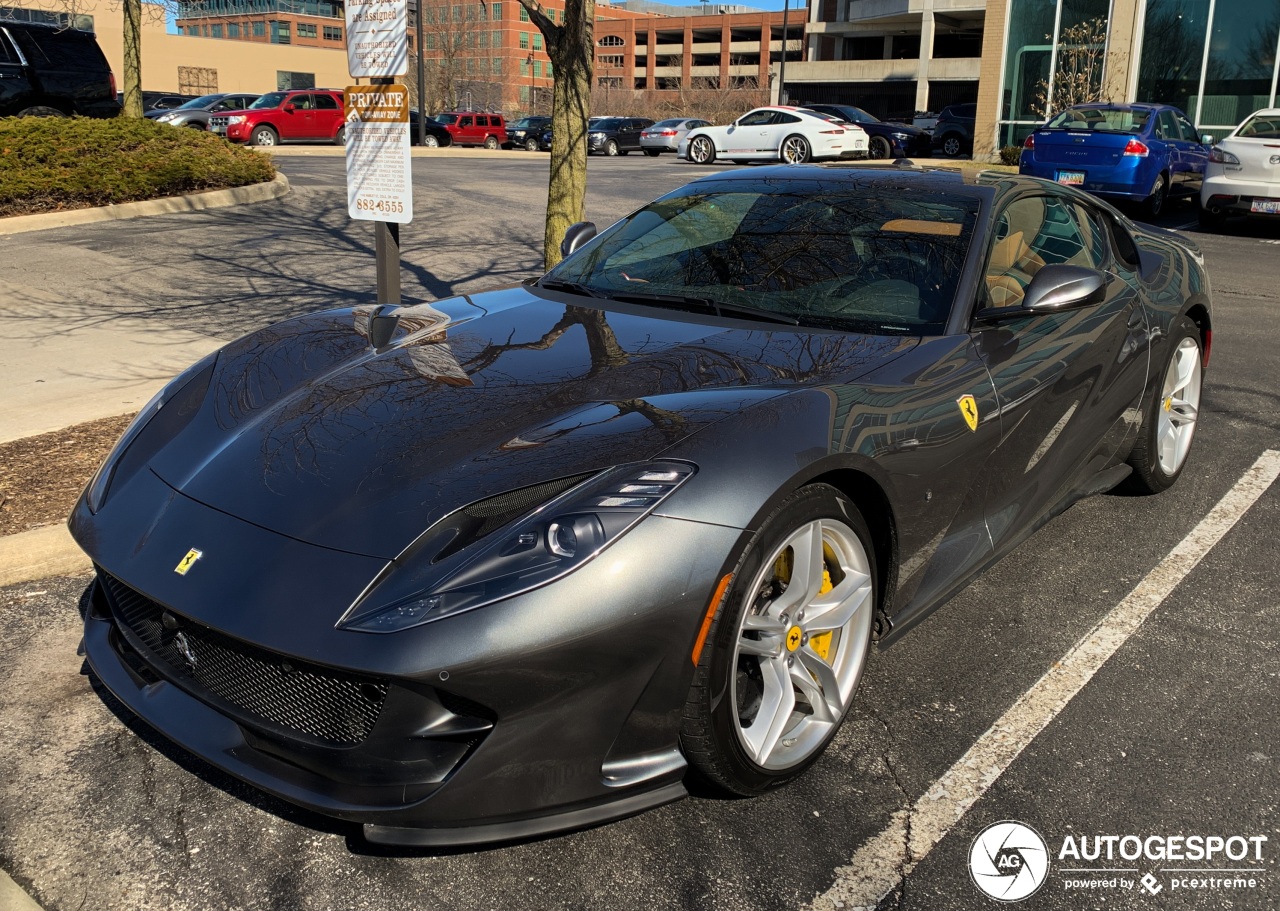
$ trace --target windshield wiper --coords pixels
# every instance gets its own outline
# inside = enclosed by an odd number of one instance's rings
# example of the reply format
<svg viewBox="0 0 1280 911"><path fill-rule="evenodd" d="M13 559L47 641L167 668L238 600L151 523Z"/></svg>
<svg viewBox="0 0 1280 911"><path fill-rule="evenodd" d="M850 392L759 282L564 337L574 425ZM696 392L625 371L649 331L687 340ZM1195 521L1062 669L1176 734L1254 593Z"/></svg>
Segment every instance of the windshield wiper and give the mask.
<svg viewBox="0 0 1280 911"><path fill-rule="evenodd" d="M755 320L792 325L799 325L798 319L780 314L749 307L714 301L708 298L651 292L636 292L627 291L610 293L611 299L624 302L668 304L684 307L696 307L703 311L719 316L739 316Z"/></svg>
<svg viewBox="0 0 1280 911"><path fill-rule="evenodd" d="M543 278L535 283L540 287L555 291L564 291L594 298L599 298L605 296L598 291L585 284L558 279L549 279Z"/></svg>

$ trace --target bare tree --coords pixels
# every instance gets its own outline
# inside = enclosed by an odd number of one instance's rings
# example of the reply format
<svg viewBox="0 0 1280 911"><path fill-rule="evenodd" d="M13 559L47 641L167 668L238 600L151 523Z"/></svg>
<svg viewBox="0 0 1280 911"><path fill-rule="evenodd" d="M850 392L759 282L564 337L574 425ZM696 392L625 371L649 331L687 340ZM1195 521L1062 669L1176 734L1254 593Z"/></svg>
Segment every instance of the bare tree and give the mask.
<svg viewBox="0 0 1280 911"><path fill-rule="evenodd" d="M1056 65L1051 87L1048 80L1041 80L1037 87L1036 101L1031 108L1037 115L1046 119L1055 112L1078 104L1110 100L1118 93L1111 76L1118 68L1108 65L1107 43L1108 23L1106 17L1098 17L1061 29L1056 56ZM1052 41L1052 36L1046 36L1046 40Z"/></svg>
<svg viewBox="0 0 1280 911"><path fill-rule="evenodd" d="M551 155L547 213L544 234L544 264L548 270L561 260L560 243L570 224L584 220L587 183L587 125L593 84L595 0L566 0L560 24L554 23L539 0L519 0L544 37L547 52L555 71L553 86L552 121L553 143Z"/></svg>

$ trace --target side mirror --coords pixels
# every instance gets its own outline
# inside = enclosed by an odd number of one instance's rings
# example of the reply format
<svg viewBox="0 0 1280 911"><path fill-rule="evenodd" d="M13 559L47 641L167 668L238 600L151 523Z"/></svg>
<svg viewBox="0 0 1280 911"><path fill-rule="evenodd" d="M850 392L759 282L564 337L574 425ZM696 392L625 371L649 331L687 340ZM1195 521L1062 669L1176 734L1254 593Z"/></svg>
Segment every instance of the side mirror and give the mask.
<svg viewBox="0 0 1280 911"><path fill-rule="evenodd" d="M1021 308L1032 313L1054 313L1087 307L1101 302L1105 299L1106 277L1102 272L1092 269L1062 264L1043 266L1036 274L1027 288Z"/></svg>
<svg viewBox="0 0 1280 911"><path fill-rule="evenodd" d="M369 315L368 330L368 336L370 344L374 349L382 349L390 342L400 320L399 308L394 305L380 305Z"/></svg>
<svg viewBox="0 0 1280 911"><path fill-rule="evenodd" d="M597 228L593 222L579 222L570 226L566 231L560 247L562 258L566 258L597 235Z"/></svg>
<svg viewBox="0 0 1280 911"><path fill-rule="evenodd" d="M294 103L285 103L282 107L282 111L286 113L293 113L296 109Z"/></svg>
<svg viewBox="0 0 1280 911"><path fill-rule="evenodd" d="M1210 134L1202 134L1200 138L1201 143L1206 146L1211 146L1215 141L1215 137Z"/></svg>

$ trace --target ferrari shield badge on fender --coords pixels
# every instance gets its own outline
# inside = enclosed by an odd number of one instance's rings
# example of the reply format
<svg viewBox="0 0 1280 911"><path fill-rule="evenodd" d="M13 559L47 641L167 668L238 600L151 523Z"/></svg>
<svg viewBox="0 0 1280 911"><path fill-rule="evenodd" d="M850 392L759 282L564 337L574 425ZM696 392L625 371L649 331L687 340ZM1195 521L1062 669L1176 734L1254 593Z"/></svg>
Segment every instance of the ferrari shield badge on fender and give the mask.
<svg viewBox="0 0 1280 911"><path fill-rule="evenodd" d="M972 395L966 394L958 399L957 403L966 423L971 431L976 431L979 419L978 408L975 400Z"/></svg>
<svg viewBox="0 0 1280 911"><path fill-rule="evenodd" d="M180 575L185 576L191 568L202 556L202 552L198 549L192 548L186 554L175 568L174 572Z"/></svg>

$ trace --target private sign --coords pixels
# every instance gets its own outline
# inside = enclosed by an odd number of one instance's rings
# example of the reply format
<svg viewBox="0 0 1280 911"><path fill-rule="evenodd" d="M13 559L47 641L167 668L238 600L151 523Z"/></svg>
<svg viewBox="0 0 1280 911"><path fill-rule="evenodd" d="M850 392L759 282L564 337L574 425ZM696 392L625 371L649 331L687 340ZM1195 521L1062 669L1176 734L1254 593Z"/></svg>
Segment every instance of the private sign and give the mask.
<svg viewBox="0 0 1280 911"><path fill-rule="evenodd" d="M346 131L346 156L349 216L354 219L390 222L405 224L412 221L412 196L408 90L402 85L352 86L344 90L344 107Z"/></svg>

